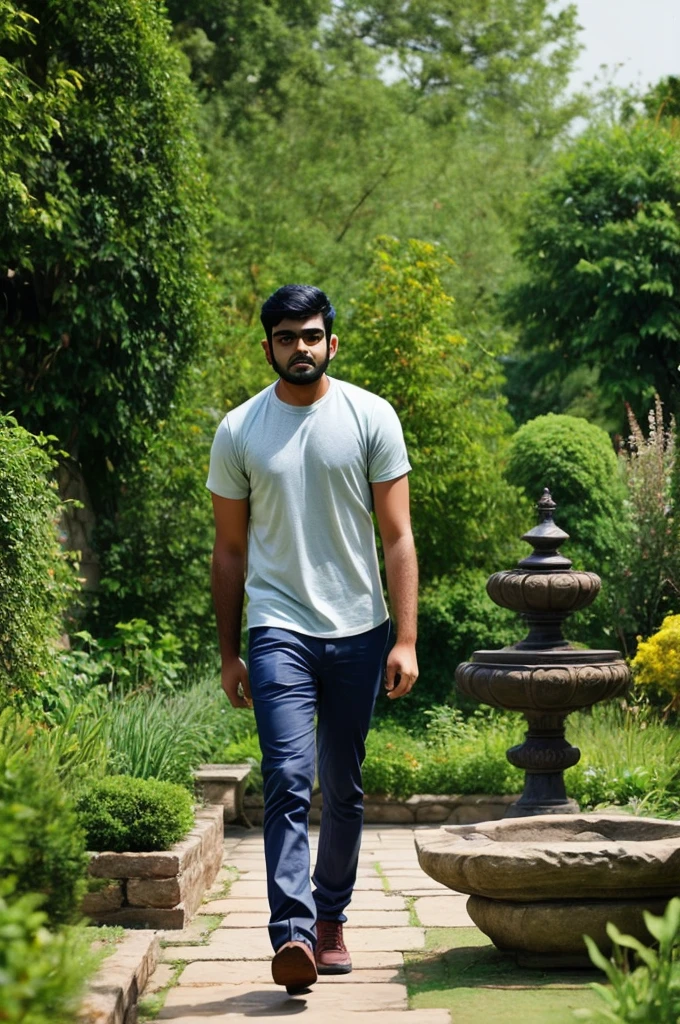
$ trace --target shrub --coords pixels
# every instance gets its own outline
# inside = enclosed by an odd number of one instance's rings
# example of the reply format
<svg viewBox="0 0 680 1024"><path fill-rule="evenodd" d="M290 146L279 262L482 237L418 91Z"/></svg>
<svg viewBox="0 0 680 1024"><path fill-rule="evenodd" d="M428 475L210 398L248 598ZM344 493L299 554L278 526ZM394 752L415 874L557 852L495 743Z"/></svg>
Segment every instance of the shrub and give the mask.
<svg viewBox="0 0 680 1024"><path fill-rule="evenodd" d="M44 898L42 908L51 924L75 918L85 884L86 857L84 832L79 823L70 794L40 745L40 730L23 723L7 708L0 716L0 806L15 808L22 814L22 844L15 863L9 870L6 857L0 876L15 875L16 895L39 892Z"/></svg>
<svg viewBox="0 0 680 1024"><path fill-rule="evenodd" d="M20 705L32 704L55 673L57 643L61 632L63 615L76 590L75 577L60 546L57 527L61 506L51 474L56 462L49 446L49 439L43 436L35 437L17 425L13 418L0 415L0 705L10 701Z"/></svg>
<svg viewBox="0 0 680 1024"><path fill-rule="evenodd" d="M78 816L87 836L88 847L93 850L103 850L141 852L167 849L189 831L194 821L191 796L183 787L153 779L142 779L125 776L111 776L92 783L83 790L77 800Z"/></svg>
<svg viewBox="0 0 680 1024"><path fill-rule="evenodd" d="M589 936L584 936L591 962L607 975L608 987L593 982L590 987L600 995L606 1006L596 1010L576 1010L576 1015L579 1019L612 1024L632 1024L643 1021L647 1024L670 1024L680 1019L680 965L678 961L678 950L680 946L680 900L676 897L670 901L663 916L658 917L647 911L643 911L645 923L654 941L654 948L647 947L633 936L624 935L610 922L606 930L613 943L613 957L608 961ZM629 950L634 951L636 963L631 967Z"/></svg>
<svg viewBox="0 0 680 1024"><path fill-rule="evenodd" d="M70 928L52 934L46 927L48 915L39 908L44 901L44 894L32 892L19 893L22 867L30 853L31 822L36 812L16 804L0 804L0 1021L32 1024L70 1024L75 1018L79 998L87 976L95 965L89 951L89 942L82 929Z"/></svg>
<svg viewBox="0 0 680 1024"><path fill-rule="evenodd" d="M558 506L556 521L570 536L569 557L582 563L583 568L599 572L615 540L614 531L622 514L625 489L617 459L609 437L605 431L581 418L550 413L536 418L523 425L512 438L509 452L506 475L515 486L522 487L531 501L538 501L545 487L549 488Z"/></svg>
<svg viewBox="0 0 680 1024"><path fill-rule="evenodd" d="M519 640L524 634L522 623L515 614L494 604L486 593L487 574L479 570L462 570L455 575L439 577L422 589L419 602L418 645L420 675L416 685L407 698L397 701L379 700L376 711L379 718L389 718L406 723L416 729L424 727L423 711L437 704L446 702L470 708L477 707L456 693L454 678L455 669L460 662L467 660L476 649L501 647Z"/></svg>
<svg viewBox="0 0 680 1024"><path fill-rule="evenodd" d="M381 724L368 735L363 773L364 788L367 793L384 793L403 798L420 793L444 794L481 792L499 794L520 792L523 774L507 762L505 750L521 739L522 722L507 715L478 711L465 721L459 710L441 706L432 711L425 738L417 738L401 726Z"/></svg>
<svg viewBox="0 0 680 1024"><path fill-rule="evenodd" d="M663 692L671 698L666 710L677 711L680 706L680 614L674 614L664 618L660 629L648 639L639 643L636 655L631 664L637 685L652 691Z"/></svg>
<svg viewBox="0 0 680 1024"><path fill-rule="evenodd" d="M182 642L172 633L163 633L143 619L133 619L129 621L116 623L114 636L98 640L85 630L72 634L74 648L61 656L62 672L72 674L75 682L106 686L109 691L120 690L127 692L142 688L171 691L178 685L181 671L187 667L180 657Z"/></svg>

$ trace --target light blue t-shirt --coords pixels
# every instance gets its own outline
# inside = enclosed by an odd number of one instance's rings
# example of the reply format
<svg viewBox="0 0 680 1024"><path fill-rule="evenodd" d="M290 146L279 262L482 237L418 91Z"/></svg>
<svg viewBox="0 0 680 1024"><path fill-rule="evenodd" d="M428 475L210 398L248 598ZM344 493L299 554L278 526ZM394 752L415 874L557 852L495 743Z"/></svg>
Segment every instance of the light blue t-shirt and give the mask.
<svg viewBox="0 0 680 1024"><path fill-rule="evenodd" d="M402 429L394 409L384 399L353 385L329 377L330 388L322 398L310 406L293 406L278 399L273 384L225 416L218 428L212 447L207 487L218 496L233 499L250 498L246 592L248 596L247 627L276 626L314 636L330 638L355 635L380 625L388 618L379 571L373 523L371 484L396 479L410 470Z"/></svg>

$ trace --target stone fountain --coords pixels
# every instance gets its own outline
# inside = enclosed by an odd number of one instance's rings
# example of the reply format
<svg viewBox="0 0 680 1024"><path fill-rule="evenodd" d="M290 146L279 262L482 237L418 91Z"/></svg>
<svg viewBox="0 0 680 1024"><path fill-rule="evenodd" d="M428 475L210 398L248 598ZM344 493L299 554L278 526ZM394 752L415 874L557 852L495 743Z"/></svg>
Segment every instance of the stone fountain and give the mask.
<svg viewBox="0 0 680 1024"><path fill-rule="evenodd" d="M576 649L563 637L562 626L568 615L593 603L602 583L595 573L572 570L572 562L557 550L569 537L553 520L556 505L547 489L538 503L539 524L522 536L534 549L515 569L491 575L486 588L495 603L519 612L530 629L524 640L498 651L479 650L455 670L458 690L485 704L521 712L529 725L524 742L506 752L511 763L525 771L524 791L502 821L416 832L416 843L420 864L427 874L458 892L469 894L468 912L479 928L501 949L514 952L525 965L589 965L582 936L589 933L605 952L611 947L605 924L611 920L623 931L648 941L642 910L659 913L680 887L680 823L618 815L580 814L576 802L567 798L563 772L578 762L581 752L565 739L565 718L573 711L626 693L629 683L629 669L617 651Z"/></svg>

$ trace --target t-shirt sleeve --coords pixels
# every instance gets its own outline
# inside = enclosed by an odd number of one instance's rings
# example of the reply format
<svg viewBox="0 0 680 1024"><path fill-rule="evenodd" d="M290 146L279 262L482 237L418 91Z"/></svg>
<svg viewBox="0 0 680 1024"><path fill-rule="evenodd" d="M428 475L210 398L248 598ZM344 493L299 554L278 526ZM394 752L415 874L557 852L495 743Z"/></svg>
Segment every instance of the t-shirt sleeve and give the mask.
<svg viewBox="0 0 680 1024"><path fill-rule="evenodd" d="M242 499L248 497L250 490L249 481L242 460L239 456L227 417L220 424L216 432L211 450L209 472L207 483L207 488L218 496L231 499Z"/></svg>
<svg viewBox="0 0 680 1024"><path fill-rule="evenodd" d="M388 402L381 400L373 410L369 435L368 470L368 479L371 484L389 481L403 475L411 470L404 439L402 428L396 413Z"/></svg>

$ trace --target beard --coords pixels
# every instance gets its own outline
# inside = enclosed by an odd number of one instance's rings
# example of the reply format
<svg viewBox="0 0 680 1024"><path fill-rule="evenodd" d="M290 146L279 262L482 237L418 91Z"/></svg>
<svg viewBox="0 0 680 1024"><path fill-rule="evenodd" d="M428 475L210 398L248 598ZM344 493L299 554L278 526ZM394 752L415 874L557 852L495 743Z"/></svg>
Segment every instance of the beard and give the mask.
<svg viewBox="0 0 680 1024"><path fill-rule="evenodd" d="M272 348L270 346L271 365L280 378L292 385L307 385L315 383L323 376L327 369L330 361L330 342L326 339L326 356L320 364L316 364L310 359L302 357L291 357L292 361L298 359L306 369L296 369L295 365L291 366L290 362L285 368L275 359Z"/></svg>

